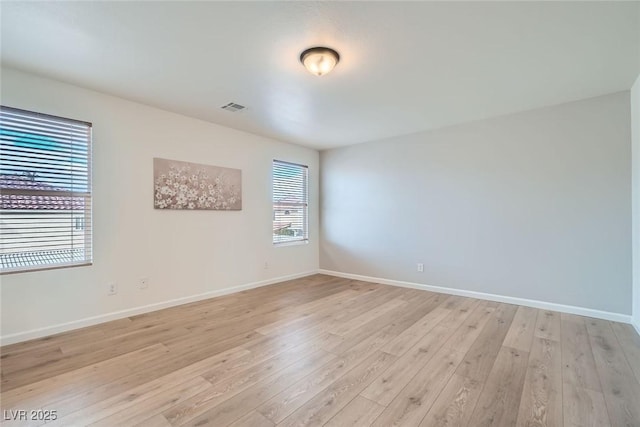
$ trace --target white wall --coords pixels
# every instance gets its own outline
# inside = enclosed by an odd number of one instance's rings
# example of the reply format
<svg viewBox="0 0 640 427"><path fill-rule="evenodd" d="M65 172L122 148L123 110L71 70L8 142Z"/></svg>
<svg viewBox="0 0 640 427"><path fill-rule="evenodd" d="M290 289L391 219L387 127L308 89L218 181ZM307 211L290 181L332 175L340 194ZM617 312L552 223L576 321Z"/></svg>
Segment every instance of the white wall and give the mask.
<svg viewBox="0 0 640 427"><path fill-rule="evenodd" d="M640 75L631 89L631 114L632 136L632 176L633 206L632 210L633 258L633 322L639 334L640 332Z"/></svg>
<svg viewBox="0 0 640 427"><path fill-rule="evenodd" d="M331 270L572 305L623 314L631 314L631 190L629 93L622 93L429 132L322 152L323 220L320 267ZM4 343L42 335L80 325L77 321L97 322L107 315L173 300L313 271L318 268L318 152L252 135L4 67L1 76L2 104L94 122L94 266L0 276L1 335ZM239 168L243 170L243 208L242 212L159 211L152 208L152 157L161 157ZM273 248L271 241L270 168L273 157L310 165L310 245ZM640 82L632 90L634 138L634 191L640 192L639 148ZM634 299L636 324L640 315L640 274L636 274ZM106 296L106 283L118 281L118 295ZM638 244L638 196L633 217L636 249ZM152 279L148 290L138 290L137 281L143 276ZM425 263L425 273L415 272L417 261ZM633 266L638 270L638 251Z"/></svg>
<svg viewBox="0 0 640 427"><path fill-rule="evenodd" d="M629 94L625 92L428 132L321 152L321 221L320 267L327 270L541 301L626 315L631 313L631 156ZM418 262L424 263L424 273L415 271Z"/></svg>
<svg viewBox="0 0 640 427"><path fill-rule="evenodd" d="M1 331L4 343L45 334L80 325L76 323L56 329L52 326L142 306L316 270L318 266L318 152L208 123L66 84L5 68L1 76L2 104L14 107L93 122L94 266L1 275ZM242 169L243 208L240 212L217 211L165 211L153 209L153 156ZM274 248L272 244L271 167L273 158L307 164L310 168L310 244ZM120 289L117 295L107 296L108 281L116 281ZM150 277L150 287L146 290L137 289L138 279ZM22 334L40 328L50 329Z"/></svg>

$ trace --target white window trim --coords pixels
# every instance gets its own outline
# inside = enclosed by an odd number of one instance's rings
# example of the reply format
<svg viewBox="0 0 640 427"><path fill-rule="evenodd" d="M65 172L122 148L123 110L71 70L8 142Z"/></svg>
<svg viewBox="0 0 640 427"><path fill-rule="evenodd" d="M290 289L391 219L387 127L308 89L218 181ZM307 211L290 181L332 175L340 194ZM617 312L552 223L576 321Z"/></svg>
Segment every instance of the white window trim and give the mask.
<svg viewBox="0 0 640 427"><path fill-rule="evenodd" d="M302 181L303 188L300 195L303 199L303 201L299 203L293 203L291 205L299 208L294 210L302 210L302 223L303 235L299 238L290 239L279 241L274 240L275 233L272 232L272 245L279 247L306 244L309 242L309 189L308 191L309 183L308 165L290 162L277 159L273 159L272 166L272 210L273 222L275 223L276 219L275 208L276 203L273 199L276 190L275 177L274 172L277 165L284 167L289 166L295 168L299 168L304 171L304 175ZM290 211L295 209L286 209Z"/></svg>
<svg viewBox="0 0 640 427"><path fill-rule="evenodd" d="M17 240L9 234L8 240L0 240L1 245L13 243L28 250L6 250L0 264L0 275L93 265L92 234L92 123L3 106L0 124L9 132L0 134L6 157L0 160L4 190L2 196L17 197L18 202L4 198L0 218L4 220L13 213L15 224L29 223L29 213L36 215L32 224L41 224L42 218L36 218L45 209L57 209L48 212L49 216L56 212L69 215L69 233L73 234L78 215L82 215L82 235L74 237L85 244L73 244L68 248L63 247L46 249L41 248L56 241L60 236L54 234L53 240L39 240L37 244L30 242L28 237L22 237L25 241ZM28 134L33 127L32 135L40 135L43 141L55 141L57 153L52 154L41 152L39 147L14 145L18 134L22 132ZM86 156L86 172L78 175L85 189L74 187L72 175L66 176L63 172L67 167L65 161L72 162L71 158L78 155L74 148L76 144L84 148L80 150L82 160ZM43 180L41 185L19 187L24 175L32 172L26 165L35 164L34 170L47 175L53 173L63 178L53 181ZM69 209L57 207L31 208L14 207L14 204L24 203L28 204L41 203L45 206L56 206L62 199L71 198ZM52 233L49 229L43 237L30 230L26 234L31 234L36 239L51 239ZM61 132L70 132L69 135L82 136L78 140L60 138ZM82 208L73 207L75 198L83 199ZM63 237L66 232L66 225L56 227ZM62 183L70 181L71 185L67 191ZM28 251L29 244L34 244L34 250ZM83 256L76 261L72 259L79 254ZM42 197L34 202L32 197ZM63 160L68 153L70 160Z"/></svg>

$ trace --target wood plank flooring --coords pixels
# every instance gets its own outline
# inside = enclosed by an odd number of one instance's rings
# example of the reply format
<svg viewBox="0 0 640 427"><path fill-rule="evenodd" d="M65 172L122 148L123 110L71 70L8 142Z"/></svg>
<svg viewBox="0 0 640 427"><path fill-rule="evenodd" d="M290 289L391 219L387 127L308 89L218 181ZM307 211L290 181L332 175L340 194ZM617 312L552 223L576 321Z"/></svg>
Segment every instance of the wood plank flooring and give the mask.
<svg viewBox="0 0 640 427"><path fill-rule="evenodd" d="M512 305L318 275L136 316L70 332L0 348L2 426L37 426L45 424L42 415L50 415L47 426L320 426L495 426L640 427L640 338L630 325ZM26 411L26 419L19 419L20 410Z"/></svg>

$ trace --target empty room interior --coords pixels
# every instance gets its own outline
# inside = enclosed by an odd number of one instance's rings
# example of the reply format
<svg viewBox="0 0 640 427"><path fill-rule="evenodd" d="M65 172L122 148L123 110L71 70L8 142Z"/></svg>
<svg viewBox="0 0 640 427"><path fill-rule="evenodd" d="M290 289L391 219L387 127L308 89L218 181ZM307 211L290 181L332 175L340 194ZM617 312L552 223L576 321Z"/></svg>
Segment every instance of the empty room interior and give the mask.
<svg viewBox="0 0 640 427"><path fill-rule="evenodd" d="M253 426L640 427L640 1L461 2L17 1L0 2L0 355L2 426Z"/></svg>

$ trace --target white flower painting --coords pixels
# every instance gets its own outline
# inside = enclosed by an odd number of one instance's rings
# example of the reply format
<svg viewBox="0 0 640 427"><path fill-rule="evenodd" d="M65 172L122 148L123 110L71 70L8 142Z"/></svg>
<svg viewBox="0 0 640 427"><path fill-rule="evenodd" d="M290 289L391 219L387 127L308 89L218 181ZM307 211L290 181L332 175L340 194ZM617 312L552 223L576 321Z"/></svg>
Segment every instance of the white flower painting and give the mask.
<svg viewBox="0 0 640 427"><path fill-rule="evenodd" d="M216 210L241 210L242 204L241 170L158 158L154 158L154 208L159 209Z"/></svg>

